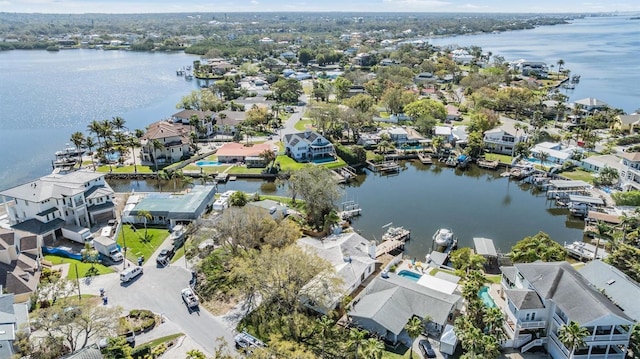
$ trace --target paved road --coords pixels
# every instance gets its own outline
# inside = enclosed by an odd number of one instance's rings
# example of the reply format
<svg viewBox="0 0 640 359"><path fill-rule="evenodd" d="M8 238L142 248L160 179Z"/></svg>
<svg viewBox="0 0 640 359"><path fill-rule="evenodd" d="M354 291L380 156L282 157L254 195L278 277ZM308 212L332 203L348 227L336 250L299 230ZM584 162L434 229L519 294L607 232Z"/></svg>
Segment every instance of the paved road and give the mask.
<svg viewBox="0 0 640 359"><path fill-rule="evenodd" d="M300 101L301 101L306 105L300 106L293 107L295 108L295 112L291 114L290 118L285 122L283 127L280 131L280 136L282 137L287 134L299 132L299 131L295 129L295 125L303 116L307 109L308 98L306 94L302 94L300 97Z"/></svg>
<svg viewBox="0 0 640 359"><path fill-rule="evenodd" d="M90 284L82 283L81 288L83 293L99 294L99 288L105 288L109 301L109 305L120 305L126 310L144 308L162 314L174 324L182 332L186 334L197 344L203 348L211 355L214 351L216 338L221 337L225 338L232 349L233 345L233 331L221 321L202 308L199 312L189 313L181 297L180 291L187 286L192 273L184 268L184 261L180 260L178 264L169 266L165 268L156 268L154 256L144 265L144 274L133 280L127 285L121 285L117 273L100 276L94 279Z"/></svg>

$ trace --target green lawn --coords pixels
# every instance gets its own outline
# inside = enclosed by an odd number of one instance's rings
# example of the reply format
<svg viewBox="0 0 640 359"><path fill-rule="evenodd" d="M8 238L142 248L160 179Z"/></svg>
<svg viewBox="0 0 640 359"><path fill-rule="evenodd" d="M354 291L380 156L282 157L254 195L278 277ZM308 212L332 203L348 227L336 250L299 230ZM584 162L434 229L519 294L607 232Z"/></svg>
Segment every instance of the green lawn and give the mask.
<svg viewBox="0 0 640 359"><path fill-rule="evenodd" d="M174 257L171 259L171 263L175 263L185 255L185 247L184 245L179 248L179 249L175 251Z"/></svg>
<svg viewBox="0 0 640 359"><path fill-rule="evenodd" d="M152 254L168 236L170 232L166 229L150 228L147 229L149 239L146 243L142 241L145 231L144 227L140 225L136 231L133 231L129 225L123 225L122 228L126 240L127 254L127 258L136 263L139 256L144 256L144 261L146 262ZM124 242L121 233L118 237L117 242L124 248Z"/></svg>
<svg viewBox="0 0 640 359"><path fill-rule="evenodd" d="M98 167L97 168L97 172L108 173L108 172L119 173L135 173L135 169L133 165L124 166L112 165L111 166L107 165L103 165ZM153 173L155 169L151 166L137 165L137 173Z"/></svg>
<svg viewBox="0 0 640 359"><path fill-rule="evenodd" d="M487 153L485 156L486 160L490 161L494 160L498 160L499 162L504 163L511 164L511 163L513 159L510 155L506 155L491 153Z"/></svg>
<svg viewBox="0 0 640 359"><path fill-rule="evenodd" d="M400 351L401 352L389 351L385 350L382 354L382 359L395 359L406 358L410 358L411 350L403 346L403 348L404 352L402 354L402 349L398 351ZM414 358L418 358L422 357L418 354L414 353Z"/></svg>
<svg viewBox="0 0 640 359"><path fill-rule="evenodd" d="M312 121L311 120L307 120L301 119L294 125L294 128L299 131L303 131L307 129L307 125L312 125Z"/></svg>
<svg viewBox="0 0 640 359"><path fill-rule="evenodd" d="M68 279L76 279L76 264L77 266L78 277L84 277L89 269L93 265L81 261L64 257L52 255L47 255L43 258L48 261L55 265L70 263L69 272L67 276ZM95 268L97 268L100 275L105 274L112 273L113 270L101 264L94 264Z"/></svg>
<svg viewBox="0 0 640 359"><path fill-rule="evenodd" d="M572 180L581 180L589 183L593 183L594 178L592 173L577 168L571 171L561 172L560 175L564 177L566 177Z"/></svg>

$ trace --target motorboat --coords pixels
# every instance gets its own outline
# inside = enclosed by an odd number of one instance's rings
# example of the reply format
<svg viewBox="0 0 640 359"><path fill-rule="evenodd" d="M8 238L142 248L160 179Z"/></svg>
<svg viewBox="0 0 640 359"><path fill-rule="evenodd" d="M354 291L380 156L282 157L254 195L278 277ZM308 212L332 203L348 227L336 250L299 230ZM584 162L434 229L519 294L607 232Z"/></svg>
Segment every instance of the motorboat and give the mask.
<svg viewBox="0 0 640 359"><path fill-rule="evenodd" d="M455 238L453 233L451 229L445 228L440 228L435 233L434 232L433 239L438 246L446 247L454 243Z"/></svg>

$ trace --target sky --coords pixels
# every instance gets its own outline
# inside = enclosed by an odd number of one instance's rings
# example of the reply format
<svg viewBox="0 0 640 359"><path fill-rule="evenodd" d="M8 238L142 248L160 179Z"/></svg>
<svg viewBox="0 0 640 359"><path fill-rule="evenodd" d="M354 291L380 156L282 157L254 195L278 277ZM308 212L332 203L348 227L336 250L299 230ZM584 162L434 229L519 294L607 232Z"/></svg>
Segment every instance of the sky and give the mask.
<svg viewBox="0 0 640 359"><path fill-rule="evenodd" d="M592 1L576 0L539 0L533 1L511 0L348 0L292 0L288 1L274 0L154 0L0 0L0 12L41 13L132 13L193 12L262 12L285 11L335 11L400 12L486 12L509 13L559 13L568 12L572 13L599 12L640 12L640 0L596 0Z"/></svg>

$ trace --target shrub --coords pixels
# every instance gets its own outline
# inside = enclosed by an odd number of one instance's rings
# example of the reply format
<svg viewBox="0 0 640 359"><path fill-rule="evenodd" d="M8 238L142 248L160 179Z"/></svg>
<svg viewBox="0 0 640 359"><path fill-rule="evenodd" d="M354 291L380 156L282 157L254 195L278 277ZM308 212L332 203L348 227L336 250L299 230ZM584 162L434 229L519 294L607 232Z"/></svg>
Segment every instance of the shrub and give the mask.
<svg viewBox="0 0 640 359"><path fill-rule="evenodd" d="M347 164L352 165L366 162L366 152L362 146L349 146L349 147L338 144L335 144L336 154L346 162Z"/></svg>
<svg viewBox="0 0 640 359"><path fill-rule="evenodd" d="M616 192L611 194L612 197L616 204L620 206L622 205L633 206L640 206L640 191L631 191L627 192Z"/></svg>

